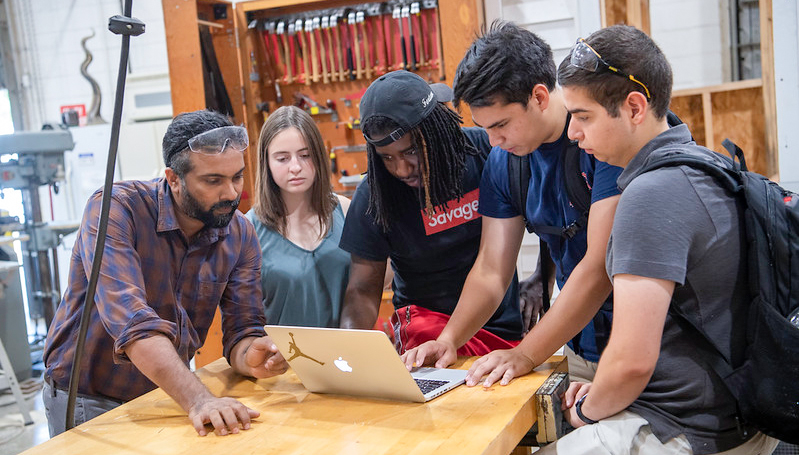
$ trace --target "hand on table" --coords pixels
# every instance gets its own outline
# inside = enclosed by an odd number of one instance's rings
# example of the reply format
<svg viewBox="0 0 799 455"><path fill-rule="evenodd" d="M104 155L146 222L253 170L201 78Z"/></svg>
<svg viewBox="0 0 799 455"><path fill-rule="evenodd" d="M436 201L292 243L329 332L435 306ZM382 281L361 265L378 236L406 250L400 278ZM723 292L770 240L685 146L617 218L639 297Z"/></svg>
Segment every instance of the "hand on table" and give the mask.
<svg viewBox="0 0 799 455"><path fill-rule="evenodd" d="M205 425L210 423L214 428L216 433L221 436L229 434L235 434L239 432L239 426L245 430L250 428L251 419L260 416L259 412L247 407L235 399L227 397L219 398L213 396L209 396L196 402L189 410L188 414L193 426L200 436L207 436L207 430Z"/></svg>
<svg viewBox="0 0 799 455"><path fill-rule="evenodd" d="M401 357L408 370L412 369L414 365L419 366L428 365L435 362L435 367L440 368L445 368L454 363L457 358L457 349L454 345L444 342L436 340L432 340L424 343L415 348L406 351Z"/></svg>
<svg viewBox="0 0 799 455"><path fill-rule="evenodd" d="M525 374L531 371L535 366L533 361L516 348L506 350L496 350L476 360L470 369L466 377L466 384L469 386L476 386L483 376L487 375L483 383L483 387L489 387L499 380L501 385L507 385L514 378Z"/></svg>
<svg viewBox="0 0 799 455"><path fill-rule="evenodd" d="M258 378L266 378L279 375L285 373L288 368L288 364L278 350L276 346L268 336L264 336L254 340L248 348L245 354L245 360L246 364L250 369L251 376Z"/></svg>

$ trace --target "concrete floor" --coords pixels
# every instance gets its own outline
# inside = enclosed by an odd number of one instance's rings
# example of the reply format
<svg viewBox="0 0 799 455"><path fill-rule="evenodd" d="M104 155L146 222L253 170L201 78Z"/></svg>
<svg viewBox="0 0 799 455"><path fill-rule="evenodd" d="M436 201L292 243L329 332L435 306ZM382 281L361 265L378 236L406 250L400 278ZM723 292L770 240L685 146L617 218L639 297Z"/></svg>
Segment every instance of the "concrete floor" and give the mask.
<svg viewBox="0 0 799 455"><path fill-rule="evenodd" d="M39 389L25 394L25 401L34 423L30 425L24 425L22 415L9 389L0 392L0 455L15 455L23 452L28 449L49 439L49 433L40 391L41 377L30 380L20 385L32 385L32 380Z"/></svg>

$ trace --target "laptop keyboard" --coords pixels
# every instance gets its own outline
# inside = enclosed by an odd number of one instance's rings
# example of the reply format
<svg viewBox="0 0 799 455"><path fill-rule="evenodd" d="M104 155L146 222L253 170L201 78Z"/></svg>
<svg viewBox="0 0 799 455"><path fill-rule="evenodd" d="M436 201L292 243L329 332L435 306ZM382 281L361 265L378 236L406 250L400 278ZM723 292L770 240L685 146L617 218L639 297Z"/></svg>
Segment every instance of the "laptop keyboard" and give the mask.
<svg viewBox="0 0 799 455"><path fill-rule="evenodd" d="M448 381L437 380L423 379L414 378L414 379L421 390L423 394L425 394L443 385L448 383Z"/></svg>

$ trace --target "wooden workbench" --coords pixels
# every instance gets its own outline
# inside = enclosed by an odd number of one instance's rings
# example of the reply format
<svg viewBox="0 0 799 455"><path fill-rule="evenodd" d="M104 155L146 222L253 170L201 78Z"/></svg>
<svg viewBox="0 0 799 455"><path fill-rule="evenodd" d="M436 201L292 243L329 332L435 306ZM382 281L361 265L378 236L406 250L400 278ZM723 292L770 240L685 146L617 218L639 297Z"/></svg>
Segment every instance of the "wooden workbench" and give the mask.
<svg viewBox="0 0 799 455"><path fill-rule="evenodd" d="M214 394L234 397L262 413L249 430L228 436L197 436L184 411L159 388L27 451L24 455L81 454L260 454L308 454L319 453L340 454L509 454L536 420L534 392L553 371L566 371L565 357L555 356L530 374L513 380L508 386L494 386L488 389L462 386L425 404L399 402L309 393L291 371L279 377L257 380L244 378L235 374L222 358L196 372ZM466 368L472 363L472 358L459 360L455 367Z"/></svg>

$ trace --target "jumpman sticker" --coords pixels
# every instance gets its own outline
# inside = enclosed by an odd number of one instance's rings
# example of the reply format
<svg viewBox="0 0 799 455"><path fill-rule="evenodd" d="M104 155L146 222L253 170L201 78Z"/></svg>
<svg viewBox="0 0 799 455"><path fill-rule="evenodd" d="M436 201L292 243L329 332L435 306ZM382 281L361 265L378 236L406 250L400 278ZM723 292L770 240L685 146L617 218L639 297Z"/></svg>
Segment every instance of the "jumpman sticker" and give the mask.
<svg viewBox="0 0 799 455"><path fill-rule="evenodd" d="M304 357L317 363L324 366L324 362L321 362L301 352L297 346L294 340L294 336L292 332L288 332L291 338L291 342L289 344L289 349L288 353L293 355L286 361L290 361L296 358L300 357Z"/></svg>

